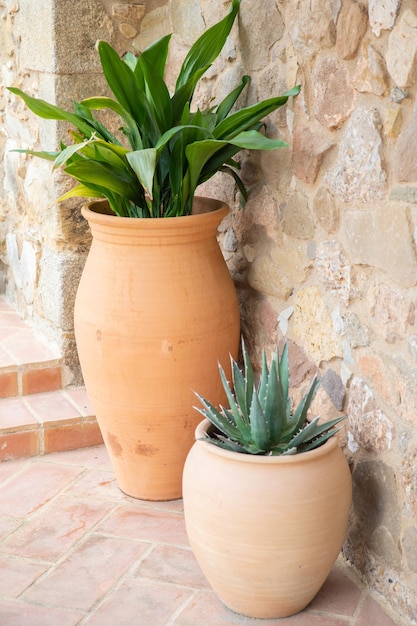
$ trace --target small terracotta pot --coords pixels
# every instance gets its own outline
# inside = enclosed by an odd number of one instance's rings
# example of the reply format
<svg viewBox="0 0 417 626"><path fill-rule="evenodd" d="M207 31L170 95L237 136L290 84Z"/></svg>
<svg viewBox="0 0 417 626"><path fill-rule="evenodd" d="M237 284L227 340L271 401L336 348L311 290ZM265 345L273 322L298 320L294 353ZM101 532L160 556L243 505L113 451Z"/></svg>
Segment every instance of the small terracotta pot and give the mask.
<svg viewBox="0 0 417 626"><path fill-rule="evenodd" d="M336 436L315 450L291 456L257 456L227 451L201 439L211 424L205 419L196 429L196 441L189 454L184 468L183 485L184 510L187 531L190 543L200 567L214 590L225 605L236 612L255 618L280 618L289 616L303 610L317 593L329 574L341 549L345 537L352 493L351 473Z"/></svg>
<svg viewBox="0 0 417 626"><path fill-rule="evenodd" d="M240 334L238 302L234 286L217 241L217 228L229 208L219 201L196 198L196 209L199 214L175 218L155 219L125 218L105 214L106 204L102 202L89 203L82 211L91 228L93 241L77 293L75 308L75 333L82 371L88 395L94 409L120 488L129 495L140 499L161 500L181 498L182 471L186 456L194 440L194 432L200 418L192 405L197 402L193 390L197 389L218 403L226 401L218 372L218 360L229 370L229 352L237 358Z"/></svg>

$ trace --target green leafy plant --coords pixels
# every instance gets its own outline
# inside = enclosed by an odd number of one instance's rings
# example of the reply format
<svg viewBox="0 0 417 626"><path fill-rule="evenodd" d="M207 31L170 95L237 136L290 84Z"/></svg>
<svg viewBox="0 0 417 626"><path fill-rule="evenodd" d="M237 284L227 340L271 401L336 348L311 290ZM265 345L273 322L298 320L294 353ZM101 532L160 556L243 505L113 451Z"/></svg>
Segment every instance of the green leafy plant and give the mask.
<svg viewBox="0 0 417 626"><path fill-rule="evenodd" d="M250 80L245 75L236 88L217 106L192 112L191 103L198 82L219 55L231 30L242 0L233 0L229 14L205 32L190 49L181 67L172 97L164 80L164 73L171 35L163 36L137 57L129 51L122 60L113 48L103 40L98 43L98 51L105 79L114 97L96 96L73 103L74 111L70 112L29 95L17 88L9 87L10 91L21 98L34 113L42 118L68 122L75 127L70 133L74 144L62 145L58 152L19 150L54 162L54 168L60 167L79 184L61 197L59 201L75 196L91 198L106 198L115 215L131 217L166 217L190 214L196 188L220 170L231 174L246 198L244 186L237 172L239 165L233 158L241 149L270 150L286 146L284 141L267 138L260 130L263 118L286 103L289 97L299 93L299 86L282 95L233 111L236 101ZM93 110L109 109L121 119L120 137L112 133L93 115Z"/></svg>
<svg viewBox="0 0 417 626"><path fill-rule="evenodd" d="M280 357L278 349L273 353L269 367L267 361L265 351L262 352L262 364L259 382L255 385L254 370L243 341L242 348L244 366L242 372L235 360L231 358L232 370L232 387L228 382L223 369L219 363L220 375L230 408L220 407L220 410L200 395L196 394L204 408L194 407L215 426L208 432L207 437L209 441L218 446L232 451L257 455L290 455L314 449L320 446L341 429L333 428L347 416L342 416L319 425L319 416L308 422L307 414L321 381L315 377L308 391L294 411L289 393L289 371L288 348L286 343Z"/></svg>

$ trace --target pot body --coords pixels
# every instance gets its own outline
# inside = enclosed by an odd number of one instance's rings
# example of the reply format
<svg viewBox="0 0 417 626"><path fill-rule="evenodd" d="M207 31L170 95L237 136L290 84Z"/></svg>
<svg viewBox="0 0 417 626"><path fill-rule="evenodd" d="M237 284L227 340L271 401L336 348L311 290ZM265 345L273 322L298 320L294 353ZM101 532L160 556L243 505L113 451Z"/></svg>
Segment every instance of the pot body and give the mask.
<svg viewBox="0 0 417 626"><path fill-rule="evenodd" d="M186 456L193 443L195 428L201 418L193 406L196 402L194 389L220 403L225 400L218 370L218 361L230 371L229 353L237 357L240 331L238 302L234 286L217 241L217 227L228 211L227 206L218 201L196 198L197 210L209 212L184 217L160 219L123 218L101 213L105 204L101 202L90 203L82 211L91 228L93 240L77 293L75 307L75 332L81 367L88 395L95 412L120 488L131 497L152 500L178 499L182 494L182 471Z"/></svg>
<svg viewBox="0 0 417 626"><path fill-rule="evenodd" d="M335 436L316 450L297 455L284 457L256 456L226 451L206 441L198 440L210 424L205 419L196 429L196 441L189 454L184 468L183 485L184 510L187 532L192 549L203 572L214 590L225 605L236 612L255 618L280 618L289 616L303 610L317 593L329 574L341 549L345 537L352 492L351 474L345 457Z"/></svg>

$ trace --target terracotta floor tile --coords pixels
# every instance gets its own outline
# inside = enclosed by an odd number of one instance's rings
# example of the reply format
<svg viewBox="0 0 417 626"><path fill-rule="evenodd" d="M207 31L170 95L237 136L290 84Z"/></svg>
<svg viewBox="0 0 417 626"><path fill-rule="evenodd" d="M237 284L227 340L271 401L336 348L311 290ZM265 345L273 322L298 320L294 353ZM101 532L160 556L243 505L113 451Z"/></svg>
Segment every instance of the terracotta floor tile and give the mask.
<svg viewBox="0 0 417 626"><path fill-rule="evenodd" d="M307 610L325 611L344 616L353 616L358 605L361 595L361 590L346 576L336 567L334 567L328 578L319 592L309 606Z"/></svg>
<svg viewBox="0 0 417 626"><path fill-rule="evenodd" d="M35 564L23 559L1 555L0 558L0 596L12 598L18 598L20 594L26 590L36 579L48 569L48 564ZM1 612L0 614L0 624L1 622Z"/></svg>
<svg viewBox="0 0 417 626"><path fill-rule="evenodd" d="M10 516L23 518L37 510L68 485L78 475L83 471L81 468L61 466L56 466L52 464L38 462L24 466L22 471L0 486L0 515Z"/></svg>
<svg viewBox="0 0 417 626"><path fill-rule="evenodd" d="M146 508L130 508L124 506L118 508L103 524L99 525L100 532L126 538L135 539L139 539L143 541L164 543L189 546L188 541L182 516L171 513L164 513L160 511Z"/></svg>
<svg viewBox="0 0 417 626"><path fill-rule="evenodd" d="M58 497L43 507L15 532L6 539L1 545L1 553L48 561L55 561L88 532L111 508L112 504L84 502L72 499L68 500L63 497Z"/></svg>
<svg viewBox="0 0 417 626"><path fill-rule="evenodd" d="M238 626L242 625L251 626L349 626L349 623L343 618L331 617L320 615L301 613L291 617L283 619L252 619L233 612L222 604L214 593L207 591L200 591L176 618L173 622L173 626L195 626L201 623L202 616L204 616L204 624L216 626Z"/></svg>
<svg viewBox="0 0 417 626"><path fill-rule="evenodd" d="M99 445L103 440L98 426L96 422L84 422L78 423L76 421L68 424L58 424L44 430L44 454L48 454L52 452L69 450Z"/></svg>
<svg viewBox="0 0 417 626"><path fill-rule="evenodd" d="M18 393L18 384L17 371L1 372L0 370L0 398L6 398L16 396Z"/></svg>
<svg viewBox="0 0 417 626"><path fill-rule="evenodd" d="M88 610L98 602L129 568L148 548L146 544L117 538L94 535L90 537L45 577L30 587L21 597L26 601L64 608Z"/></svg>
<svg viewBox="0 0 417 626"><path fill-rule="evenodd" d="M23 603L18 600L8 600L0 598L0 615L3 621L4 626L77 626L84 615L78 611L66 611Z"/></svg>
<svg viewBox="0 0 417 626"><path fill-rule="evenodd" d="M104 500L116 502L127 501L128 497L119 489L113 472L97 469L87 469L67 490L67 494L81 499L98 500Z"/></svg>
<svg viewBox="0 0 417 626"><path fill-rule="evenodd" d="M16 361L6 352L0 347L0 366L1 368L5 368L12 367L16 365ZM0 323L1 325L1 320Z"/></svg>
<svg viewBox="0 0 417 626"><path fill-rule="evenodd" d="M8 535L16 530L21 524L21 520L17 520L11 517L10 518L2 517L0 519L0 543ZM0 546L0 556L3 550L1 545Z"/></svg>
<svg viewBox="0 0 417 626"><path fill-rule="evenodd" d="M65 393L70 400L75 404L79 411L82 416L87 417L95 415L94 411L91 405L86 391L84 387L65 388Z"/></svg>
<svg viewBox="0 0 417 626"><path fill-rule="evenodd" d="M393 621L372 598L368 597L365 601L355 624L355 626L370 626L375 624L375 626L397 626L397 622Z"/></svg>
<svg viewBox="0 0 417 626"><path fill-rule="evenodd" d="M17 474L25 467L31 462L26 459L18 459L16 460L10 460L6 462L0 462L0 484L11 478L15 474Z"/></svg>
<svg viewBox="0 0 417 626"><path fill-rule="evenodd" d="M152 583L146 580L128 579L118 588L101 607L96 610L85 622L86 626L165 626L170 618L192 595L192 591L160 583ZM217 626L217 624L204 621L194 622L193 626Z"/></svg>
<svg viewBox="0 0 417 626"><path fill-rule="evenodd" d="M27 457L33 457L39 454L40 450L39 430L30 430L28 431L22 431L14 433L7 433L3 435L0 435L0 462Z"/></svg>
<svg viewBox="0 0 417 626"><path fill-rule="evenodd" d="M3 349L20 364L32 363L51 362L51 364L61 357L56 351L40 342L33 334L31 328L23 328L18 333L3 340L2 345Z"/></svg>
<svg viewBox="0 0 417 626"><path fill-rule="evenodd" d="M39 422L45 426L61 421L73 420L77 418L81 420L81 416L77 410L68 400L65 396L63 391L53 391L49 393L37 394L25 396L25 401L30 409L36 416Z"/></svg>
<svg viewBox="0 0 417 626"><path fill-rule="evenodd" d="M0 429L3 431L13 430L14 431L21 429L37 428L39 424L28 409L21 398L9 398L0 401Z"/></svg>
<svg viewBox="0 0 417 626"><path fill-rule="evenodd" d="M50 453L45 461L48 461L56 463L63 463L67 465L74 465L85 468L92 469L98 469L108 471L112 471L111 463L104 445L93 447L87 449L83 449L68 451L64 454L60 453Z"/></svg>
<svg viewBox="0 0 417 626"><path fill-rule="evenodd" d="M61 389L62 385L61 375L62 375L60 366L53 367L46 367L38 369L29 369L23 372L22 377L22 394L26 395L46 392Z"/></svg>
<svg viewBox="0 0 417 626"><path fill-rule="evenodd" d="M168 545L158 545L152 551L139 565L134 573L136 576L154 579L161 581L198 588L208 588L209 584L201 571L191 550Z"/></svg>

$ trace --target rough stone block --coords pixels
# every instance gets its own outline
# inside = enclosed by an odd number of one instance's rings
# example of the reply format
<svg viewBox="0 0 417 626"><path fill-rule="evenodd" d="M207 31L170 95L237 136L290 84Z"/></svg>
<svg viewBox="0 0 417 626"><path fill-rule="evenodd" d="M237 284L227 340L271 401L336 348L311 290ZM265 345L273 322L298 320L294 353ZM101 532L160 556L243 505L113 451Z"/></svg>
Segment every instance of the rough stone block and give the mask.
<svg viewBox="0 0 417 626"><path fill-rule="evenodd" d="M352 379L349 390L348 414L350 426L355 439L361 446L367 450L377 454L381 454L389 451L391 447L394 434L394 429L393 425L380 408L377 403L371 390L365 382L356 376Z"/></svg>

